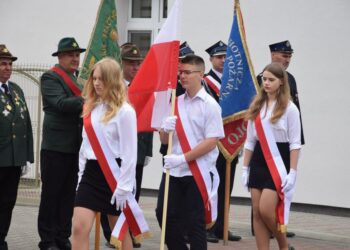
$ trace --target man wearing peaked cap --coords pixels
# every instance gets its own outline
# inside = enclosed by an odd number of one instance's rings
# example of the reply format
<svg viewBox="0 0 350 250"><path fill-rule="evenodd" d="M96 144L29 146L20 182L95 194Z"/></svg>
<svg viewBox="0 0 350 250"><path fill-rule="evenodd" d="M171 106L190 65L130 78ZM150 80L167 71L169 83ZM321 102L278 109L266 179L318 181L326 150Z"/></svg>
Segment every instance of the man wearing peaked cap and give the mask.
<svg viewBox="0 0 350 250"><path fill-rule="evenodd" d="M221 85L221 81L226 55L227 46L224 42L220 41L219 41L214 44L205 50L209 55L210 57L210 61L212 65L212 69L206 74L204 79L209 87L211 94L216 100L218 103L219 99L219 92Z"/></svg>
<svg viewBox="0 0 350 250"><path fill-rule="evenodd" d="M40 238L39 248L52 250L63 249L71 249L71 244L69 238L71 235L71 225L78 174L78 156L82 137L82 122L81 115L83 104L83 100L81 96L81 86L77 81L76 75L80 61L80 54L86 50L84 48L80 48L76 40L72 37L65 37L60 40L56 51L51 55L58 58L58 64L43 74L41 78L41 87L44 116L40 160L42 188L38 219L38 230Z"/></svg>
<svg viewBox="0 0 350 250"><path fill-rule="evenodd" d="M221 80L223 72L226 55L227 46L223 41L218 41L207 49L206 48L206 52L210 55L210 61L212 64L212 69L205 75L204 79L212 95L217 102L219 102L219 96L221 85ZM218 240L223 238L224 225L225 195L225 190L226 160L222 153L220 152L216 162L216 167L219 174L220 180L218 191L218 216L216 222L211 229L207 230L207 241L214 243L220 242ZM231 163L230 188L230 193L232 192L235 173L236 167L238 160L238 155ZM235 235L229 231L228 240L233 241L239 241L241 237Z"/></svg>
<svg viewBox="0 0 350 250"><path fill-rule="evenodd" d="M11 222L12 212L16 202L18 186L21 174L25 174L24 172L27 167L27 163L34 163L32 127L30 117L23 91L17 84L9 80L12 74L12 63L17 60L17 57L13 56L4 44L0 44L0 135L1 139L0 156L0 229L0 250L8 250L7 242L5 241Z"/></svg>
<svg viewBox="0 0 350 250"><path fill-rule="evenodd" d="M271 54L271 62L279 63L283 66L286 71L288 68L294 51L289 40L284 41L275 43L269 45L270 50ZM297 107L299 109L301 126L301 144L304 145L305 143L302 122L301 115L300 106L297 87L296 81L293 75L287 71L289 87L290 87L290 93L293 102ZM257 80L260 86L262 83L262 72L257 76ZM291 232L287 232L287 237L294 237L295 233ZM253 220L251 218L251 231L254 236L253 224Z"/></svg>
<svg viewBox="0 0 350 250"><path fill-rule="evenodd" d="M276 62L282 64L286 71L288 69L294 50L293 50L291 45L289 41L288 40L280 42L269 45L270 50L271 54L271 62ZM294 77L291 73L287 72L288 76L288 80L290 88L290 92L292 99L294 103L298 108L300 113L300 106L297 87L296 81ZM302 125L301 128L301 142L303 146L305 143L303 129ZM262 74L259 74L257 78L258 78L258 81L260 85L262 81L261 77L263 75Z"/></svg>
<svg viewBox="0 0 350 250"><path fill-rule="evenodd" d="M136 75L139 69L144 58L143 58L139 49L135 44L130 43L126 43L121 46L121 54L123 73L124 79L126 86L128 86Z"/></svg>

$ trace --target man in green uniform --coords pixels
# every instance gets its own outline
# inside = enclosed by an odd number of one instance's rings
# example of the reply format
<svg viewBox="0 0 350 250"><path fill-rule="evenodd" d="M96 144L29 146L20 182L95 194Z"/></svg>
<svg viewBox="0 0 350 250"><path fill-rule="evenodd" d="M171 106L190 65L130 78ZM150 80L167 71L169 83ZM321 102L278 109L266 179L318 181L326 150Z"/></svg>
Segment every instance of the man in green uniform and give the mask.
<svg viewBox="0 0 350 250"><path fill-rule="evenodd" d="M7 235L11 221L12 211L15 205L19 181L21 173L21 167L26 166L27 162L34 163L33 146L33 137L30 117L22 89L16 84L9 80L12 73L12 63L18 59L9 52L5 45L0 44L0 160L0 246L0 250L7 250L8 248L5 239Z"/></svg>
<svg viewBox="0 0 350 250"><path fill-rule="evenodd" d="M71 244L69 240L71 233L71 224L77 179L78 167L78 156L81 142L82 126L81 111L82 113L83 100L81 96L81 87L77 82L76 74L80 63L80 54L86 50L81 48L74 38L67 37L60 40L57 51L51 55L58 57L58 63L51 69L44 73L41 79L41 86L44 116L42 141L41 148L41 172L42 188L41 199L38 218L38 229L41 240L39 244L39 249L59 250L71 249Z"/></svg>

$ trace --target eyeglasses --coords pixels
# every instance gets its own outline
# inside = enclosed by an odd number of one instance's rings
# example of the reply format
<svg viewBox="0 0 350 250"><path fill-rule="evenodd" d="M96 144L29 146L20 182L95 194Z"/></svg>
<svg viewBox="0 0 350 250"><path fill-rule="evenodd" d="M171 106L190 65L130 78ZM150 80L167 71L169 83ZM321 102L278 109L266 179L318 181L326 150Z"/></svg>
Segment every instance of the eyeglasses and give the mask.
<svg viewBox="0 0 350 250"><path fill-rule="evenodd" d="M200 72L202 71L198 70L178 70L178 74L181 75L183 72L185 75L189 75L193 73Z"/></svg>

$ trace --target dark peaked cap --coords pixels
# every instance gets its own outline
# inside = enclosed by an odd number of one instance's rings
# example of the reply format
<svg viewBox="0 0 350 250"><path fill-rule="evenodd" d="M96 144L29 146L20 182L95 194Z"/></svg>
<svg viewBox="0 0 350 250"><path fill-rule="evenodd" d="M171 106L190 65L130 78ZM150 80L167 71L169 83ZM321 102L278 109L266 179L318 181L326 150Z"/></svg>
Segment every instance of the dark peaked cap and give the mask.
<svg viewBox="0 0 350 250"><path fill-rule="evenodd" d="M273 52L291 53L293 53L293 50L289 41L287 40L285 41L284 41L276 43L269 45L270 51Z"/></svg>
<svg viewBox="0 0 350 250"><path fill-rule="evenodd" d="M181 59L187 56L188 55L193 55L194 53L194 52L190 47L186 41L182 43L179 48L179 58Z"/></svg>
<svg viewBox="0 0 350 250"><path fill-rule="evenodd" d="M221 41L219 41L208 48L205 51L211 56L225 55L226 54L227 46L225 43L220 40Z"/></svg>

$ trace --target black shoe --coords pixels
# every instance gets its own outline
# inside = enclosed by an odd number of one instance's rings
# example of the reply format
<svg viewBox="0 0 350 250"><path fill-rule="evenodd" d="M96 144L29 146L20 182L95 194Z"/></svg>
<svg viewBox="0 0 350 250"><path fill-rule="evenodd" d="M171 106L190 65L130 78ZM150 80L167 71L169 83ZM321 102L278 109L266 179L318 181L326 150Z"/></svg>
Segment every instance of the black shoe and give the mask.
<svg viewBox="0 0 350 250"><path fill-rule="evenodd" d="M48 250L59 250L61 249L56 246L51 246L45 249Z"/></svg>
<svg viewBox="0 0 350 250"><path fill-rule="evenodd" d="M56 244L51 242L49 243L44 243L44 245L41 241L39 244L39 249L42 250L60 250L60 249Z"/></svg>
<svg viewBox="0 0 350 250"><path fill-rule="evenodd" d="M289 245L288 246L288 250L295 250L295 248L293 246Z"/></svg>
<svg viewBox="0 0 350 250"><path fill-rule="evenodd" d="M56 244L60 250L71 250L71 247L72 249L71 242L67 239L63 239L65 240L56 240Z"/></svg>
<svg viewBox="0 0 350 250"><path fill-rule="evenodd" d="M106 242L105 246L109 248L116 249L114 245L113 246L110 242Z"/></svg>
<svg viewBox="0 0 350 250"><path fill-rule="evenodd" d="M286 237L291 238L295 237L296 234L293 232L286 232Z"/></svg>
<svg viewBox="0 0 350 250"><path fill-rule="evenodd" d="M207 242L216 243L220 242L219 241L219 238L213 233L209 232L207 232L206 236Z"/></svg>
<svg viewBox="0 0 350 250"><path fill-rule="evenodd" d="M141 248L141 243L137 243L132 236L132 240L133 248Z"/></svg>
<svg viewBox="0 0 350 250"><path fill-rule="evenodd" d="M8 250L8 247L7 242L5 242L0 245L0 250Z"/></svg>
<svg viewBox="0 0 350 250"><path fill-rule="evenodd" d="M234 235L232 232L228 231L228 241L240 241L242 239L241 236ZM219 239L223 239L223 235L222 237L218 237Z"/></svg>

